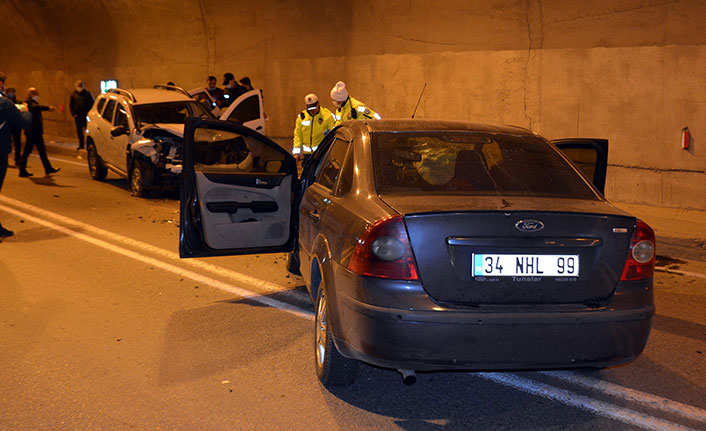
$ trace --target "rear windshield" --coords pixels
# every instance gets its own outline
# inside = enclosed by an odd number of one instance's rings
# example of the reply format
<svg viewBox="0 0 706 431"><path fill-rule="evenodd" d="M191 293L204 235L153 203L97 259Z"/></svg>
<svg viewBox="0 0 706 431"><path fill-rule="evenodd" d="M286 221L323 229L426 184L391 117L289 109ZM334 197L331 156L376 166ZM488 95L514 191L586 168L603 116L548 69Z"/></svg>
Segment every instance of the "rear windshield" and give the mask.
<svg viewBox="0 0 706 431"><path fill-rule="evenodd" d="M140 127L149 124L163 123L184 124L187 117L193 116L207 118L213 118L212 114L196 101L180 101L176 102L169 102L148 104L136 105L133 106L136 124Z"/></svg>
<svg viewBox="0 0 706 431"><path fill-rule="evenodd" d="M435 132L385 133L379 132L372 135L372 148L376 185L379 194L455 194L521 196L565 197L583 199L599 199L573 167L561 157L553 146L540 138L523 136L461 132Z"/></svg>

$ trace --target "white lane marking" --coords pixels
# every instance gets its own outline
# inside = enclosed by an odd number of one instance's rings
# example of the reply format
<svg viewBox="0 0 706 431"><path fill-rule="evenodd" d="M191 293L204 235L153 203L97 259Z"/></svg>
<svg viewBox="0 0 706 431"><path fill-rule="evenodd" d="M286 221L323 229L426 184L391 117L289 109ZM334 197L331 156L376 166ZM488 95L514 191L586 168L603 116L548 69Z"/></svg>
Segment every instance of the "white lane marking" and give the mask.
<svg viewBox="0 0 706 431"><path fill-rule="evenodd" d="M287 287L231 270L212 264L191 258L187 259L180 259L179 254L130 238L87 224L71 218L54 213L21 201L0 195L0 201L37 214L46 219L51 219L64 224L76 227L83 231L92 233L146 252L152 253L172 260L182 265L188 265L237 282L247 284L273 293L277 293L301 301L310 301L308 294L291 290Z"/></svg>
<svg viewBox="0 0 706 431"><path fill-rule="evenodd" d="M548 371L540 373L582 386L597 390L610 395L626 400L644 405L648 407L680 415L687 418L702 422L706 422L706 410L695 407L619 385L606 381L578 374L578 373L566 371Z"/></svg>
<svg viewBox="0 0 706 431"><path fill-rule="evenodd" d="M639 412L577 394L570 391L558 388L533 380L520 377L510 373L483 373L472 373L485 379L532 394L537 395L605 417L616 420L648 430L665 431L690 430L694 429Z"/></svg>
<svg viewBox="0 0 706 431"><path fill-rule="evenodd" d="M81 163L72 161L67 159L55 157L53 156L48 156L49 160L62 162L65 163L85 167L87 168L87 163ZM30 155L33 157L37 158L40 156L33 154Z"/></svg>
<svg viewBox="0 0 706 431"><path fill-rule="evenodd" d="M295 306L247 290L176 266L124 248L76 231L36 217L21 211L6 206L0 205L1 210L33 222L47 227L113 252L134 259L141 263L154 266L178 275L241 297L287 312L304 319L313 320L313 313Z"/></svg>
<svg viewBox="0 0 706 431"><path fill-rule="evenodd" d="M690 276L698 278L706 279L706 275L704 274L687 271L679 270L664 269L656 268L655 271L659 272L676 274Z"/></svg>

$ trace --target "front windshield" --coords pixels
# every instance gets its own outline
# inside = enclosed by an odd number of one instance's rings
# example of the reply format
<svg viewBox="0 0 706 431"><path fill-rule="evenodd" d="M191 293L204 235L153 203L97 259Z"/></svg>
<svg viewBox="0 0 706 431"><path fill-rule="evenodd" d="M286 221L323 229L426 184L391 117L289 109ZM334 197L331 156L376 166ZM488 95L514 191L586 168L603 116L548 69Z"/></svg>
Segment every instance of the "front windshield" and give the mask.
<svg viewBox="0 0 706 431"><path fill-rule="evenodd" d="M212 114L196 101L177 101L170 102L136 105L133 106L134 116L138 128L148 124L165 123L180 124L184 124L187 117L214 118Z"/></svg>

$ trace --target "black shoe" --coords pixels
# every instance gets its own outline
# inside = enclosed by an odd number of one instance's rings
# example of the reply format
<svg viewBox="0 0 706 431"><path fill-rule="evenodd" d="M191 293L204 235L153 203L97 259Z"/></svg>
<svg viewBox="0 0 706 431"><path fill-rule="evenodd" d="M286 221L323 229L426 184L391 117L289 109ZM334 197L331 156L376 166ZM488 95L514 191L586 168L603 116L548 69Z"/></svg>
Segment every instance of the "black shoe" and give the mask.
<svg viewBox="0 0 706 431"><path fill-rule="evenodd" d="M10 237L14 235L14 232L10 231L11 230L6 229L0 225L0 237Z"/></svg>
<svg viewBox="0 0 706 431"><path fill-rule="evenodd" d="M47 176L58 172L60 171L60 168L52 168L51 170L46 172L46 174Z"/></svg>
<svg viewBox="0 0 706 431"><path fill-rule="evenodd" d="M82 146L78 146L77 151L80 150L82 150L86 147Z"/></svg>
<svg viewBox="0 0 706 431"><path fill-rule="evenodd" d="M33 176L33 174L25 170L21 170L19 174L20 177L29 177Z"/></svg>

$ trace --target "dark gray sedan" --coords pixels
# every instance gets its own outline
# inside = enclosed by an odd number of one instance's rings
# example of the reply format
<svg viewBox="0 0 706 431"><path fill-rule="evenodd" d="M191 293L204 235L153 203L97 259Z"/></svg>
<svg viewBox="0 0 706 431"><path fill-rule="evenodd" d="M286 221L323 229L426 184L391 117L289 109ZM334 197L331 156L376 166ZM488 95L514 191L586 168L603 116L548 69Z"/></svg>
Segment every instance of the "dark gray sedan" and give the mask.
<svg viewBox="0 0 706 431"><path fill-rule="evenodd" d="M297 179L296 163L290 154L269 139L243 127L214 120L190 119L186 126L181 208L180 251L182 258L290 251L289 269L302 275L316 308L314 353L318 378L326 385L352 383L360 361L400 370L409 382L415 370L465 369L474 370L604 367L630 362L645 348L653 315L654 232L647 224L609 204L602 195L607 163L607 140L579 139L550 142L527 129L442 121L396 120L348 122L331 131Z"/></svg>

